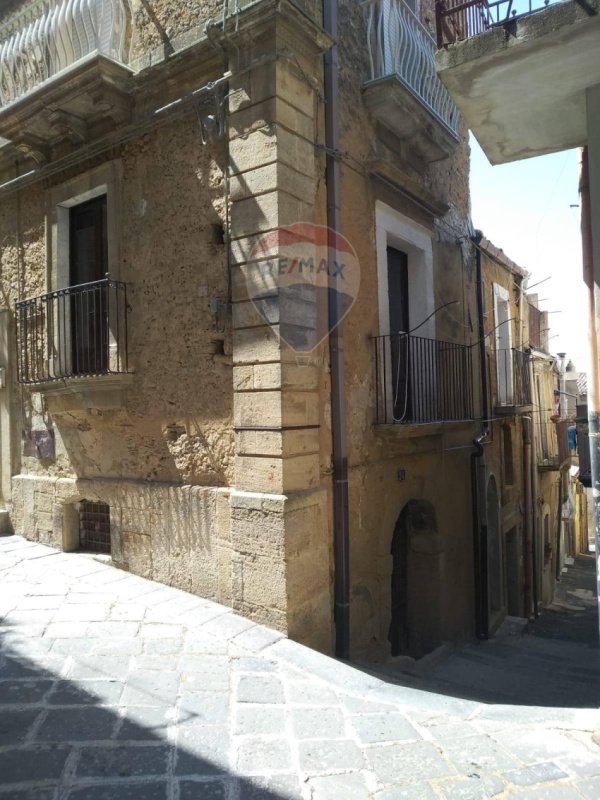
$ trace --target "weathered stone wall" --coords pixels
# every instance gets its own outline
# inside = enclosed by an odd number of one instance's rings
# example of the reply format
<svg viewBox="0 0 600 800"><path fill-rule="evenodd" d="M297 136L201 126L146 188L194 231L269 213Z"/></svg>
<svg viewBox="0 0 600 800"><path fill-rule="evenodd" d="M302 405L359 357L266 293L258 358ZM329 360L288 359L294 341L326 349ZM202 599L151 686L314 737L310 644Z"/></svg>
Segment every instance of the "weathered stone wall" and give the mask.
<svg viewBox="0 0 600 800"><path fill-rule="evenodd" d="M223 489L118 480L91 480L18 475L13 480L12 520L16 530L25 531L30 539L62 549L77 549L78 501L83 500L106 503L110 506L112 557L116 565L147 578L156 580L225 604L231 605L231 550L229 528L228 489Z"/></svg>
<svg viewBox="0 0 600 800"><path fill-rule="evenodd" d="M555 425L551 418L554 410L554 390L558 388L557 375L551 357L534 356L533 361L534 387L534 402L538 413L534 415L534 457L541 468L537 470L534 489L536 526L539 558L538 568L540 573L538 598L543 605L551 604L554 593L557 559L557 515L559 504L562 504L561 473L556 469L549 469L547 465L556 460L558 451ZM548 515L548 527L546 536L544 520ZM537 394L538 381L541 392ZM543 438L547 444L544 448Z"/></svg>
<svg viewBox="0 0 600 800"><path fill-rule="evenodd" d="M505 613L523 614L523 587L525 579L524 568L523 519L526 499L524 494L523 427L521 417L515 414L498 419L493 409L498 395L498 377L495 327L498 323L494 314L494 284L499 284L509 293L512 347L519 349L527 338L524 327L527 323L527 308L523 292L518 288L521 278L491 258L485 253L481 253L484 290L484 328L488 335L486 339L486 354L488 366L489 397L492 403L488 442L485 446L485 462L488 479L493 475L499 494L500 510L501 562L494 567L500 571L503 596L503 607L501 615L491 623L498 625ZM513 579L518 587L518 608L511 608L509 584ZM516 561L509 562L512 544L508 540L508 535L514 536L518 555ZM508 464L511 456L505 444L506 438L510 439L512 452L512 465Z"/></svg>
<svg viewBox="0 0 600 800"><path fill-rule="evenodd" d="M22 12L27 9L28 6L32 6L35 0L6 0L1 9L2 13L0 16L0 24L10 23Z"/></svg>
<svg viewBox="0 0 600 800"><path fill-rule="evenodd" d="M226 314L219 318L211 309L211 300L226 303L228 288L225 248L218 238L224 212L223 187L224 154L222 147L202 148L195 118L190 116L123 148L120 159L122 169L119 279L127 283L128 319L128 362L134 375L122 408L94 414L83 407L50 419L41 393L23 391L22 422L24 431L50 429L56 437L56 460L46 461L25 455L22 470L31 473L87 477L110 476L224 486L230 482L233 456L230 345ZM0 284L3 302L10 307L17 298L31 297L47 291L47 250L45 217L48 192L55 187L38 185L0 203Z"/></svg>
<svg viewBox="0 0 600 800"><path fill-rule="evenodd" d="M469 242L468 153L465 131L453 157L427 166L406 157L404 145L387 132L383 143L381 132L362 102L362 86L368 75L367 37L364 6L349 1L340 3L340 124L341 132L343 233L349 237L358 254L361 267L361 288L355 304L344 322L349 447L351 556L351 619L353 652L389 653L388 634L391 616L392 536L399 515L410 499L429 501L434 507L438 525L437 534L413 541L409 547L412 576L409 587L409 614L416 650L425 651L445 639L469 636L472 629L472 579L470 473L471 442L478 429L476 424L415 426L391 426L389 430L375 430L375 375L371 337L383 332L379 322L377 256L375 248L375 201L381 200L432 232L433 246L434 307L453 301L457 302L435 314L435 337L467 345L477 339L477 323L473 248ZM438 220L390 186L371 176L369 166L382 152L409 184L412 180L450 210ZM473 390L475 407L479 410L478 373L474 364Z"/></svg>
<svg viewBox="0 0 600 800"><path fill-rule="evenodd" d="M8 349L8 387L2 399L17 433L10 458L4 458L9 445L3 434L2 484L8 501L6 473L13 472L10 512L15 531L59 547L71 546L64 533L74 525L75 503L84 498L110 504L113 556L115 563L140 574L231 604L231 564L228 492L233 473L231 325L227 307L230 289L224 240L226 143L202 146L197 118L194 112L138 138L3 199L0 203L0 305L11 313L17 299L37 296L57 287L57 266L53 260L53 211L56 197L77 185L78 194L99 182L99 171L117 176L112 187L117 224L109 228L110 276L127 284L128 365L132 375L115 390L119 402L107 402L92 380L76 386L67 382L60 394L17 385L14 348ZM167 81L157 90L147 85L137 113L144 119L150 109L179 96L214 75L209 61L205 68L199 63L194 74ZM55 457L37 456L32 435L51 433L55 444ZM194 20L180 8L171 33L186 29ZM65 264L59 264L60 286L66 285ZM16 176L11 167L3 175L3 181Z"/></svg>
<svg viewBox="0 0 600 800"><path fill-rule="evenodd" d="M322 153L314 146L322 134L319 96L322 92L319 32L285 5L283 15L270 15L256 25L249 41L241 38L237 63L241 75L234 77L230 99L230 154L232 206L231 216L233 309L234 415L236 430L235 488L231 495L233 567L233 607L251 617L286 631L290 636L323 650L331 650L331 516L327 496L331 443L324 425L328 400L325 344L308 354L297 355L279 334L283 328L294 321L295 306L282 300L276 284L266 284L271 295L269 320L263 318L252 304L247 279L254 268L252 250L260 236L290 223L323 223Z"/></svg>
<svg viewBox="0 0 600 800"><path fill-rule="evenodd" d="M285 307L274 300L272 326L259 316L249 299L245 280L252 247L260 234L297 221L325 224L322 53L328 41L309 19L321 20L321 2L307 0L298 6L310 16L295 13L289 3L267 3L254 13L254 24L242 20L237 40L225 48L233 74L229 98L229 148L231 187L231 271L233 336L215 331L210 298L227 299L226 249L215 241L215 227L224 220L225 147L202 149L192 117L140 139L111 156L121 160L123 221L120 278L130 283L130 360L136 372L122 409L95 415L69 410L56 423L37 400L23 407L24 425L54 426L58 457L53 464L26 457L22 471L39 477L40 485L57 477L85 479L85 492L113 477L135 498L134 479L231 488L231 606L326 651L332 647L331 411L327 344L300 358L277 336ZM380 332L374 203L380 199L430 231L433 244L435 306L456 299L457 303L435 315L436 336L460 343L472 341L475 322L472 253L462 240L468 232L467 150L464 141L453 157L429 166L417 162L392 135L384 137L361 99L368 66L364 7L352 0L340 2L340 112L342 180L342 232L352 241L361 263L362 280L357 302L344 321L350 482L352 652L380 645L385 652L390 618L391 541L396 520L409 499L428 500L435 508L437 529L412 541L411 622L424 652L442 639L468 634L471 624L471 577L469 447L477 427L474 423L384 432L374 430L375 385L371 336ZM45 291L44 192L36 188L0 207L2 278L7 301ZM154 64L222 8L221 4L136 0L134 54ZM145 574L153 541L152 575L182 585L193 580L177 559L161 573L170 556L160 548L164 520L153 520L153 511L138 518L151 532L125 529L126 562ZM416 184L449 212L442 219L370 173L375 157L388 159L407 184ZM39 532L52 539L61 525L45 516L56 501L41 500ZM225 549L226 534L208 526L209 550ZM15 490L15 509L37 502L20 488ZM127 505L104 487L102 499L122 511ZM177 489L169 509L185 505L188 489ZM204 502L220 489L194 488ZM144 501L153 510L162 496L158 490ZM206 556L207 571L214 575L215 558ZM37 524L18 514L17 525Z"/></svg>

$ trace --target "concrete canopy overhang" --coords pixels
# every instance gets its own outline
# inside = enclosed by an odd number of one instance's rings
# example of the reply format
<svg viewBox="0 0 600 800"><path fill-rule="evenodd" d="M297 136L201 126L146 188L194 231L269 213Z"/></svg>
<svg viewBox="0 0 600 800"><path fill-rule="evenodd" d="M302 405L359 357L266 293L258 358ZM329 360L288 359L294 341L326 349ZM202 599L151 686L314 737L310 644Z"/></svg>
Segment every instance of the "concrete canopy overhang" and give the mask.
<svg viewBox="0 0 600 800"><path fill-rule="evenodd" d="M496 28L441 50L435 56L439 76L448 89L466 121L492 164L500 164L584 145L587 141L586 124L586 89L600 83L600 0L590 0L583 6L573 0L568 0L514 21L506 28Z"/></svg>

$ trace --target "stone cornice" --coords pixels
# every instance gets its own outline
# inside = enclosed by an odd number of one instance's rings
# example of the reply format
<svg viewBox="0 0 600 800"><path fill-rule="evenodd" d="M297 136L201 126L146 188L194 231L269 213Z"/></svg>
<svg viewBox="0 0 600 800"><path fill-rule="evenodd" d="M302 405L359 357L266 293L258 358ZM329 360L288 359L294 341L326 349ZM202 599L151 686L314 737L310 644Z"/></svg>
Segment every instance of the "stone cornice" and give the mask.
<svg viewBox="0 0 600 800"><path fill-rule="evenodd" d="M368 168L371 175L382 180L388 185L411 202L416 204L433 218L441 218L447 213L449 206L439 201L419 183L407 175L400 169L383 158L378 158L369 163Z"/></svg>

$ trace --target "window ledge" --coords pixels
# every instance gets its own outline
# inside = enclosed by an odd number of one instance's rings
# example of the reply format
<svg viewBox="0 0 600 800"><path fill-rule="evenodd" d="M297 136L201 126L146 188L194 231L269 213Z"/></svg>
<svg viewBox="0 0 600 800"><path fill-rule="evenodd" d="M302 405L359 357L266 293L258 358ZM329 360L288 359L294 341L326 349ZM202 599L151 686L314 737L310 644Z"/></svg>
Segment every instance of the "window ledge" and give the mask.
<svg viewBox="0 0 600 800"><path fill-rule="evenodd" d="M415 438L442 435L450 429L470 428L478 421L473 419L467 420L461 420L414 424L406 424L398 423L373 425L376 433L388 436L389 435L395 436L400 435L407 438Z"/></svg>
<svg viewBox="0 0 600 800"><path fill-rule="evenodd" d="M125 391L132 383L134 378L133 372L93 376L69 377L43 383L27 385L29 391L42 393L46 398L49 412L55 416L62 413L85 410L107 410L123 408Z"/></svg>
<svg viewBox="0 0 600 800"><path fill-rule="evenodd" d="M493 410L495 416L499 417L504 416L514 416L518 414L529 413L533 411L533 405L529 404L523 405L505 405L495 406Z"/></svg>

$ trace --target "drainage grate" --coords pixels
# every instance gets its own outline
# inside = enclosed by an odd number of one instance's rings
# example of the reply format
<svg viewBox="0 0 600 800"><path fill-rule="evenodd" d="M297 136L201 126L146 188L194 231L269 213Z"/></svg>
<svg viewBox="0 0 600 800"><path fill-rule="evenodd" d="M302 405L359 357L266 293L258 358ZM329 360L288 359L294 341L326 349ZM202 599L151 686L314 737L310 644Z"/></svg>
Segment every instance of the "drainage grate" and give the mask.
<svg viewBox="0 0 600 800"><path fill-rule="evenodd" d="M111 550L110 521L110 507L106 504L82 500L79 506L79 542L80 550L85 552L102 553L110 554Z"/></svg>

